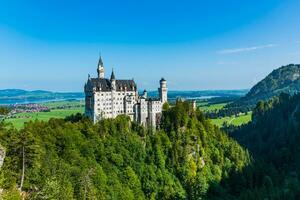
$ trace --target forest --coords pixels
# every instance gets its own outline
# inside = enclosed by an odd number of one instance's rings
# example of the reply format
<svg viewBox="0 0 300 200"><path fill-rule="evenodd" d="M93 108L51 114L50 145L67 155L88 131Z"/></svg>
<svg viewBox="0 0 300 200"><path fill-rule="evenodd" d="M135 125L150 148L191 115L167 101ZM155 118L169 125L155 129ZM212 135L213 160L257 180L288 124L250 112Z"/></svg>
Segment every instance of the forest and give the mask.
<svg viewBox="0 0 300 200"><path fill-rule="evenodd" d="M202 112L198 111L194 112L189 104L184 102L177 102L176 106L166 109L163 114L161 126L156 132L148 131L142 127L133 123L125 116L120 116L115 119L104 120L94 125L87 119L80 115L74 115L65 119L52 119L48 122L36 121L27 123L23 129L17 130L8 124L1 123L0 134L1 144L6 148L6 157L1 172L1 184L3 199L18 199L22 198L29 199L202 199L212 197L222 192L226 187L222 188L221 181L242 170L246 166L250 163L249 153L236 142L206 120Z"/></svg>
<svg viewBox="0 0 300 200"><path fill-rule="evenodd" d="M261 101L257 104L253 111L251 123L242 126L231 132L231 134L241 145L248 149L255 160L245 174L257 174L255 179L246 176L249 184L254 185L249 193L256 193L258 199L300 199L300 157L299 153L300 145L300 94L292 95L282 93L281 95L265 102Z"/></svg>
<svg viewBox="0 0 300 200"><path fill-rule="evenodd" d="M183 199L229 199L254 200L258 199L291 200L300 198L299 167L300 163L299 150L300 95L291 96L283 95L268 102L259 102L253 112L253 121L246 125L234 129L229 133L224 132L211 123L198 108L195 112L188 102L177 101L175 106L165 105L160 126L154 132L130 121L127 116L119 116L115 119L105 119L94 125L91 121L80 114L70 116L64 119L52 119L47 122L38 120L28 123L20 130L15 129L12 125L4 122L0 123L0 142L6 151L6 157L0 173L0 184L2 199Z"/></svg>

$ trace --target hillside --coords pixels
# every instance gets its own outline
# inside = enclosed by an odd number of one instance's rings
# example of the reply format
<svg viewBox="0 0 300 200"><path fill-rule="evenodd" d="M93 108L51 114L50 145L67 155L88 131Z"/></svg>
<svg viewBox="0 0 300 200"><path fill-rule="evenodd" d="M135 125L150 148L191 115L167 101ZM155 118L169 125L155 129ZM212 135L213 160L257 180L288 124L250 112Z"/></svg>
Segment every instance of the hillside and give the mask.
<svg viewBox="0 0 300 200"><path fill-rule="evenodd" d="M0 142L6 149L6 156L0 175L0 188L4 189L2 196L6 199L20 199L17 187L21 189L26 199L129 199L236 199L225 192L226 185L222 186L222 180L229 179L231 174L241 172L251 162L248 153L235 142L208 121L199 110L194 113L188 103L178 102L175 106L164 111L160 130L153 133L133 123L125 116L118 116L115 120L110 119L104 120L95 125L80 115L73 116L66 119L53 119L48 122L37 121L28 123L22 130L18 131L2 123L0 125ZM26 172L22 177L22 168Z"/></svg>
<svg viewBox="0 0 300 200"><path fill-rule="evenodd" d="M259 102L253 111L253 121L247 125L242 126L239 130L233 132L231 135L238 140L238 142L247 148L251 152L257 162L243 174L245 180L252 180L244 183L243 187L248 188L259 197L258 199L300 199L300 157L299 152L300 148L300 95L290 96L286 94L283 94L267 102Z"/></svg>
<svg viewBox="0 0 300 200"><path fill-rule="evenodd" d="M255 85L245 96L231 104L226 107L231 109L238 108L243 109L243 107L253 108L259 100L267 100L273 97L278 95L283 92L285 93L292 94L296 93L300 91L300 65L291 64L286 66L283 66L273 71L266 77Z"/></svg>

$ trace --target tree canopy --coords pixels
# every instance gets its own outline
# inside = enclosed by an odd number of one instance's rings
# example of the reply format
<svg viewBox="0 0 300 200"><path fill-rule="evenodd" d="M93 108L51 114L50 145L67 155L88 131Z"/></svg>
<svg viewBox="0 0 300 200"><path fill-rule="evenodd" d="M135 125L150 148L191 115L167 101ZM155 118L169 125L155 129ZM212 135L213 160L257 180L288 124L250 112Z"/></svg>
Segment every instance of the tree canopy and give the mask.
<svg viewBox="0 0 300 200"><path fill-rule="evenodd" d="M236 130L231 134L238 142L249 150L255 160L239 177L245 177L245 183L241 185L244 189L248 188L247 195L249 199L286 199L293 200L300 199L300 158L299 154L300 138L300 94L292 96L283 93L278 97L276 97L271 100L266 102L260 101L253 110L252 122Z"/></svg>
<svg viewBox="0 0 300 200"><path fill-rule="evenodd" d="M152 132L137 124L131 122L127 116L119 116L115 119L105 119L94 125L91 121L80 115L72 116L65 119L52 119L48 122L36 121L27 123L23 129L17 130L11 126L3 123L0 124L0 143L6 148L7 154L3 167L0 173L0 188L4 189L2 195L4 199L20 199L20 194L27 199L179 199L220 199L238 197L226 192L226 185L222 181L230 178L232 174L242 173L243 169L250 164L250 155L240 145L209 122L199 110L194 111L187 102L177 102L173 107L165 106L159 130Z"/></svg>

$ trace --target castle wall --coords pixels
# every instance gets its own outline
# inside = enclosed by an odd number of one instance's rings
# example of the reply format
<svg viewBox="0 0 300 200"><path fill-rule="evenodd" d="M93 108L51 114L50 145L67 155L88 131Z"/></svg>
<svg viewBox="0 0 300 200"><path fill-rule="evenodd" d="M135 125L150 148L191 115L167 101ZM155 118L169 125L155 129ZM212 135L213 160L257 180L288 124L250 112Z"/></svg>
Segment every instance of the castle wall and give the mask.
<svg viewBox="0 0 300 200"><path fill-rule="evenodd" d="M162 112L162 102L160 101L149 101L148 104L148 117L149 121L148 125L151 127L156 128L157 124L156 121L157 123L157 114Z"/></svg>
<svg viewBox="0 0 300 200"><path fill-rule="evenodd" d="M140 123L145 126L146 126L148 119L148 104L146 100L147 99L142 98L140 102Z"/></svg>
<svg viewBox="0 0 300 200"><path fill-rule="evenodd" d="M94 99L95 97L95 103L94 114L96 117L97 121L103 118L114 118L119 115L121 114L125 114L129 115L132 119L133 121L134 109L134 104L136 103L136 99L135 92L133 91L110 91L106 92L98 91L100 92L95 92Z"/></svg>

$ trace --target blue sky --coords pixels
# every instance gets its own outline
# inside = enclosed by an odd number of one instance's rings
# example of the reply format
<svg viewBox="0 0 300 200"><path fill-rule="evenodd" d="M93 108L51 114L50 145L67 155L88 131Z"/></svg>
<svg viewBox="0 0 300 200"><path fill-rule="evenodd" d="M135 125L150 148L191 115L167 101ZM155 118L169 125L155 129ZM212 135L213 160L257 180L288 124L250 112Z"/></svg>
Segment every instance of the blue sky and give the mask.
<svg viewBox="0 0 300 200"><path fill-rule="evenodd" d="M117 78L134 78L138 84L139 89L156 89L160 78L165 77L171 90L239 89L250 87L274 69L290 63L300 63L300 0L202 0L192 1L126 0L89 1L29 0L24 1L10 0L0 0L0 89L9 88L17 88L33 90L38 89L57 91L81 91L89 73L96 77L96 68L100 50L104 61L107 76L109 76L113 67Z"/></svg>

